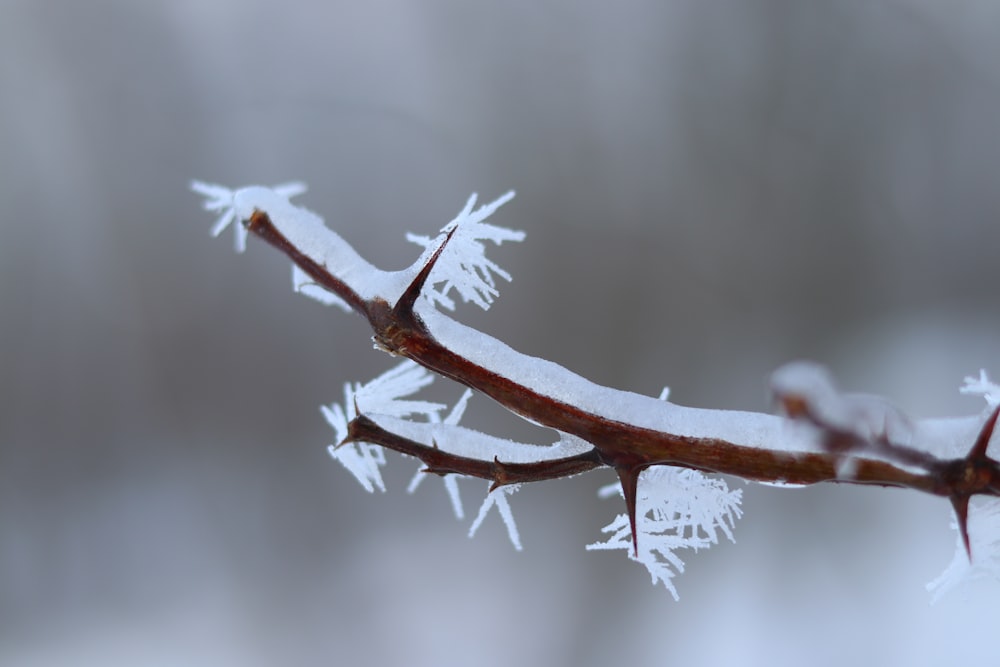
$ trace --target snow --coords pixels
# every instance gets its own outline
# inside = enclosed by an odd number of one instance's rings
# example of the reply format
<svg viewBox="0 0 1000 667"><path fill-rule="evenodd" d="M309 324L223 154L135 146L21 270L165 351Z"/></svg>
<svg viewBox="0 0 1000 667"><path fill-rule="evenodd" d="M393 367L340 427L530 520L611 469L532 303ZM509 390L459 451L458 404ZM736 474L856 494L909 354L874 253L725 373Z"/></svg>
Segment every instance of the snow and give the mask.
<svg viewBox="0 0 1000 667"><path fill-rule="evenodd" d="M388 272L380 270L365 260L341 237L325 225L321 217L308 209L290 203L290 197L303 193L307 187L299 182L272 187L252 186L231 190L223 186L194 181L191 186L193 190L207 197L204 208L222 213L211 231L216 236L230 226L235 228L237 252L242 252L246 246L247 231L244 225L235 223L248 221L255 210L265 212L277 231L302 253L348 285L364 300L380 296L393 303L413 278L411 272ZM307 290L309 296L316 298L315 291Z"/></svg>
<svg viewBox="0 0 1000 667"><path fill-rule="evenodd" d="M844 394L837 389L828 370L816 362L796 361L787 364L774 371L771 377L771 387L776 396L783 399L791 398L806 405L814 418L826 427L854 435L863 442L885 436L896 444L909 444L913 438L913 425L905 415L882 397L863 394Z"/></svg>
<svg viewBox="0 0 1000 667"><path fill-rule="evenodd" d="M688 437L722 439L741 446L798 452L819 451L818 444L801 429L789 429L787 420L779 416L760 413L685 407L653 397L598 385L552 362L520 353L498 340L455 321L430 306L418 302L417 311L431 333L442 345L477 365L558 402L574 406L610 421L629 423L639 427L669 432Z"/></svg>
<svg viewBox="0 0 1000 667"><path fill-rule="evenodd" d="M503 463L526 463L552 460L584 453L593 447L579 438L568 437L564 434L555 442L549 445L542 445L518 442L484 433L460 425L420 422L381 414L365 412L367 416L383 429L427 446L436 446L442 450L460 456L486 461L493 461L495 457Z"/></svg>

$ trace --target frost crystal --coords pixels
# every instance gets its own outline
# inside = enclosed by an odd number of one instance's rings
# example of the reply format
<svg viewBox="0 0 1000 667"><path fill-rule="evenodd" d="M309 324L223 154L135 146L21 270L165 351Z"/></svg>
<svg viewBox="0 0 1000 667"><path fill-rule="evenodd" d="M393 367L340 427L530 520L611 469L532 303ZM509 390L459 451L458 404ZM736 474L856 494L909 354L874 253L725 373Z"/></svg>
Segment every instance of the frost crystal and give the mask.
<svg viewBox="0 0 1000 667"><path fill-rule="evenodd" d="M385 491L380 469L385 463L384 450L379 446L362 442L345 441L348 435L348 423L360 412L379 414L402 418L421 415L428 419L436 418L445 405L423 401L400 400L401 397L410 395L433 382L433 375L410 360L406 360L368 383L364 385L345 383L343 406L336 404L321 407L322 413L335 432L338 443L327 447L331 456L347 468L367 491L373 492L375 488Z"/></svg>
<svg viewBox="0 0 1000 667"><path fill-rule="evenodd" d="M267 188L246 188L238 190L232 190L223 186L193 180L190 187L196 192L203 195L208 199L202 204L205 210L222 213L211 229L212 236L217 237L231 224L235 231L234 247L239 254L245 251L248 232L238 221L248 218L252 208L245 210L250 200L242 194L256 191L267 192ZM306 185L297 181L275 186L268 191L285 201L306 191Z"/></svg>
<svg viewBox="0 0 1000 667"><path fill-rule="evenodd" d="M964 394L978 394L983 396L990 407L994 407L1000 404L1000 386L990 380L985 370L981 369L978 378L966 377L963 385L959 391Z"/></svg>
<svg viewBox="0 0 1000 667"><path fill-rule="evenodd" d="M294 291L328 306L336 306L347 312L351 312L351 308L345 301L335 294L325 289L319 285L304 271L298 265L292 264L292 282Z"/></svg>
<svg viewBox="0 0 1000 667"><path fill-rule="evenodd" d="M515 549L521 551L522 547L516 525L513 518L507 496L512 494L520 488L520 484L513 484L494 489L489 492L480 508L479 512L470 529L469 534L470 538L474 536L492 507L496 507L507 529L509 538Z"/></svg>
<svg viewBox="0 0 1000 667"><path fill-rule="evenodd" d="M443 483L448 494L456 518L460 520L464 518L464 510L459 493L456 474L447 474L442 476ZM446 426L457 426L464 413L468 402L472 395L472 389L466 389L463 394L442 423ZM422 466L417 471L407 488L408 493L412 494L427 475ZM436 423L440 421L435 413L431 418L431 423Z"/></svg>
<svg viewBox="0 0 1000 667"><path fill-rule="evenodd" d="M462 211L440 231L443 235L453 231L450 239L431 270L425 295L433 302L441 305L449 310L454 310L455 303L447 294L454 288L464 302L473 302L486 311L498 294L493 276L497 275L507 281L511 280L510 274L485 257L485 247L483 241L487 240L499 245L505 241L523 241L525 233L493 225L485 222L500 206L514 198L514 192L510 191L494 201L477 209L473 209L477 199L477 194L471 195ZM408 233L407 239L426 248L430 253L442 242L442 236L436 239ZM434 287L443 283L440 288Z"/></svg>
<svg viewBox="0 0 1000 667"><path fill-rule="evenodd" d="M638 534L638 554L634 553L628 516L622 513L602 531L613 534L606 541L587 545L588 550L622 549L628 553L630 558L643 564L651 574L653 585L661 581L675 599L679 597L672 580L676 573L683 572L684 563L674 552L680 549L702 549L717 543L720 530L730 541L734 541L732 531L736 519L742 515L740 490L729 490L723 479L711 478L695 470L668 466L655 466L641 472L638 490L636 517ZM603 497L621 493L621 487L615 483L600 490Z"/></svg>

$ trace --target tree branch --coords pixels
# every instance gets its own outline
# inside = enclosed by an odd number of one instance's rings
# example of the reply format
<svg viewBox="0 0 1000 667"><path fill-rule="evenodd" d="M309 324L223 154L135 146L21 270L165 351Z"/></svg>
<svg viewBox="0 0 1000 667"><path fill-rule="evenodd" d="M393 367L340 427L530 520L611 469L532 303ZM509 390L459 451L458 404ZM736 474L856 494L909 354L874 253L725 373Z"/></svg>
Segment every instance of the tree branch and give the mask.
<svg viewBox="0 0 1000 667"><path fill-rule="evenodd" d="M592 383L554 363L524 355L484 333L463 325L438 310L454 306L449 290L485 309L496 295L494 277L511 278L484 255L483 241L521 240L524 234L484 222L513 192L475 210L475 195L436 239L409 236L426 249L408 269L389 273L373 267L311 211L292 205L288 198L305 190L301 184L233 190L197 182L192 187L209 198L204 207L223 213L212 229L215 234L237 221L237 250L243 249L247 233L259 237L289 257L297 268L292 282L323 302L352 310L368 320L377 347L485 394L515 414L565 435L550 449L512 443L457 426L467 395L442 423L438 412L444 405L399 399L428 384L431 376L413 366L402 365L369 383L346 389L345 405L323 409L341 441L331 452L369 489L384 488L378 468L385 461L379 446L421 459L425 472L444 476L458 515L461 511L453 474L489 479L493 490L509 485L567 477L604 466L616 471L627 512L605 529L615 535L591 548L626 549L676 596L669 579L682 563L672 551L715 543L718 530L731 537L732 523L739 514L740 491L728 491L723 480L706 478L702 473L719 473L759 482L797 486L828 482L905 488L948 498L954 508L963 547L970 558L969 505L974 496L1000 497L1000 463L987 454L1000 409L1000 388L985 377L967 380L963 392L983 394L994 408L987 415L935 420L911 420L883 400L839 393L823 369L803 362L791 363L772 374L772 391L784 415L693 408ZM504 493L490 494L472 530L490 506L497 506L516 545L516 533ZM1000 540L978 539L992 554L992 573L1000 577ZM985 518L1000 533L1000 505L994 505ZM422 414L429 422L412 421Z"/></svg>
<svg viewBox="0 0 1000 667"><path fill-rule="evenodd" d="M438 340L427 322L472 337L481 350L495 347L496 340L461 326L418 301L432 270L455 230L446 235L393 305L381 297L362 299L350 285L305 254L285 237L264 211L255 210L246 223L248 230L287 255L318 284L342 298L372 326L376 343L387 351L408 358L433 371L488 395L506 408L537 423L582 438L593 445L595 453L556 465L552 462L511 470L510 465L452 456L372 428L372 423L360 418L352 421L352 439L366 439L421 459L432 472L452 472L502 482L498 469L507 469L510 481L534 481L576 474L601 464L617 470L622 479L633 527L635 508L628 488L643 468L663 464L737 476L749 480L797 485L831 482L908 488L953 499L965 534L963 508L973 495L1000 495L1000 466L984 452L997 412L985 423L978 442L965 457L945 460L889 442L886 436L865 440L820 419L808 396L787 393L779 397L791 415L817 426L821 452L803 438L795 449L750 446L716 437L695 437L608 418L605 414L560 400L462 355ZM850 474L844 474L846 456L850 456ZM775 424L768 424L776 435Z"/></svg>

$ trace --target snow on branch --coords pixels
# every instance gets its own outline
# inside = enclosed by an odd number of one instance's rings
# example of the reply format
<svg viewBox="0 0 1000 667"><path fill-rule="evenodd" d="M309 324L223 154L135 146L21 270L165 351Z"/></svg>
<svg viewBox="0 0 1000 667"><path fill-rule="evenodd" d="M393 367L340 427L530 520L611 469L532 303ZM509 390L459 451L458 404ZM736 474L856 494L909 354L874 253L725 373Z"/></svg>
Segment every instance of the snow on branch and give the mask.
<svg viewBox="0 0 1000 667"><path fill-rule="evenodd" d="M497 295L496 277L510 281L510 275L486 255L487 245L522 240L525 234L486 222L513 195L512 191L477 209L475 194L436 238L408 234L425 252L403 271L382 271L369 263L314 213L289 201L306 190L300 183L235 189L195 181L191 188L205 197L204 207L219 214L212 234L234 227L236 250L243 251L248 235L256 235L293 261L293 289L325 303L354 311L369 322L376 348L409 359L368 383L345 385L343 402L321 408L337 437L329 452L369 491L386 489L381 473L387 448L418 459L423 466L409 486L414 490L428 473L442 476L456 516L464 517L456 479L464 476L488 480L490 489L469 532L474 534L491 509L496 508L516 549L522 544L507 499L522 484L577 475L601 467L616 472L626 511L604 529L611 535L587 548L625 551L677 597L673 579L684 567L678 552L717 544L719 533L732 540L735 520L741 516L739 490L733 492L717 474L786 487L819 483L870 484L908 489L947 498L954 510L959 548L955 561L932 587L936 595L969 577L1000 578L1000 465L989 453L1000 408L1000 387L981 372L979 378L967 378L961 392L985 396L987 411L964 417L915 420L882 398L840 392L824 367L799 361L776 370L771 385L782 415L686 407L669 401L667 391L658 398L600 386L552 362L522 354L482 332L463 325L438 309L454 309L452 294L486 309ZM433 372L481 393L534 424L558 433L554 445L516 443L458 425L470 395L468 390L444 418L445 405L411 398L431 382Z"/></svg>

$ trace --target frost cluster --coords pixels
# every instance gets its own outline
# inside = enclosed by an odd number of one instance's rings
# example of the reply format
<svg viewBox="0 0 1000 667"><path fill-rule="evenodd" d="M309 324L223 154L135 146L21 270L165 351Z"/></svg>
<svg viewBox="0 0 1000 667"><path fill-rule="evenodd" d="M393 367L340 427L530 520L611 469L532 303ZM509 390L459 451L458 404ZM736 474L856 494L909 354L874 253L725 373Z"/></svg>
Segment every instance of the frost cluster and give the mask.
<svg viewBox="0 0 1000 667"><path fill-rule="evenodd" d="M488 204L474 209L478 195L472 194L464 207L456 217L441 229L442 235L451 234L447 244L433 267L428 280L429 290L425 285L425 295L433 302L453 311L456 303L447 295L454 289L465 303L472 302L486 311L498 293L493 275L510 282L512 276L486 257L484 241L490 241L498 245L506 241L523 241L525 233L498 226L485 222L498 208L512 199L515 193L511 191ZM407 233L407 240L422 246L429 251L435 250L443 240L442 236L435 238Z"/></svg>
<svg viewBox="0 0 1000 667"><path fill-rule="evenodd" d="M640 474L636 507L637 554L633 547L633 538L627 514L621 514L602 530L612 535L604 541L588 545L587 550L625 550L630 558L643 564L650 573L653 584L661 582L677 600L678 594L672 580L675 575L684 571L684 563L676 552L683 549L699 550L717 544L720 531L732 542L735 521L743 515L740 506L742 495L741 490L729 490L724 480L707 476L696 470L669 466L655 466L645 470ZM620 484L611 484L602 489L601 496L623 495Z"/></svg>
<svg viewBox="0 0 1000 667"><path fill-rule="evenodd" d="M410 360L404 361L366 384L346 384L344 390L344 402L321 406L322 413L335 432L336 442L328 447L329 454L347 469L367 491L386 490L380 469L386 464L384 448L376 444L348 440L348 423L361 413L378 421L390 421L394 419L421 420L427 425L426 429L413 428L416 424L410 424L411 435L421 438L429 436L436 447L438 436L445 445L454 430L466 442L472 440L472 447L479 446L482 452L505 453L511 446L526 447L487 436L458 426L472 392L467 389L449 413L442 420L440 413L446 406L442 404L416 400L402 400L432 383L434 376ZM492 508L496 508L507 529L509 538L517 551L522 549L519 535L507 497L519 489L519 484L490 489L469 531L469 536L473 537ZM455 474L446 474L442 478L457 519L464 519L464 511ZM412 494L428 474L421 465L407 488Z"/></svg>
<svg viewBox="0 0 1000 667"><path fill-rule="evenodd" d="M292 207L289 201L292 197L302 194L307 191L307 186L300 182L292 182L271 187L254 186L233 190L220 185L194 181L191 186L194 191L206 197L203 208L207 210L222 213L211 229L212 236L218 236L227 228L232 226L234 230L234 247L237 253L245 252L248 232L240 222L249 218L255 208L270 211L278 207Z"/></svg>
<svg viewBox="0 0 1000 667"><path fill-rule="evenodd" d="M385 463L384 449L380 446L362 442L347 441L349 422L361 413L372 413L404 418L422 417L426 419L436 418L445 405L423 401L401 400L430 384L434 378L425 370L408 359L366 384L345 384L343 405L335 403L328 406L321 406L322 413L336 434L336 443L329 446L328 450L332 457L346 467L367 491L372 492L377 488L384 492L385 488L380 469Z"/></svg>

